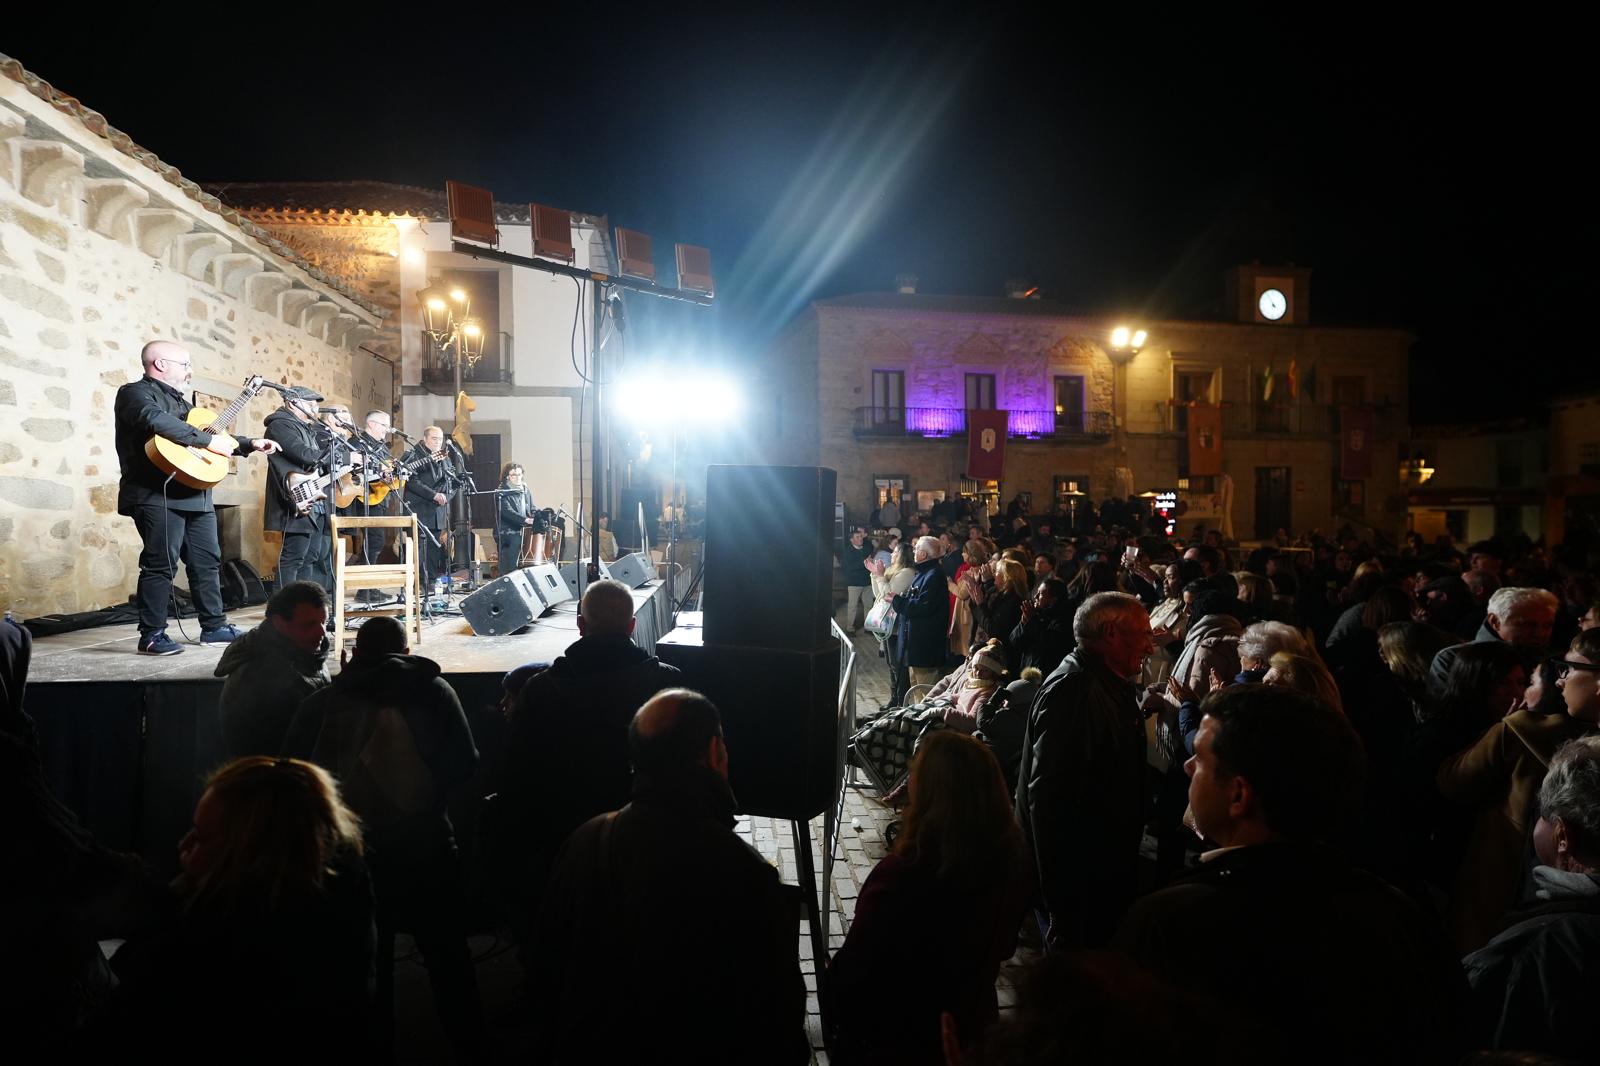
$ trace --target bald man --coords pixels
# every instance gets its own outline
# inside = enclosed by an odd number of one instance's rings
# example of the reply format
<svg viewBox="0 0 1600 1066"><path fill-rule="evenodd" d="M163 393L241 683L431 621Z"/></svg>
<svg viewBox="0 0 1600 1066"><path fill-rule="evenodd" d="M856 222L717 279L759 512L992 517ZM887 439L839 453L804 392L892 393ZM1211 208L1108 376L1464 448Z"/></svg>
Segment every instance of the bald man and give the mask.
<svg viewBox="0 0 1600 1066"><path fill-rule="evenodd" d="M551 1062L637 1062L657 1060L663 1048L692 1047L695 1061L707 1063L802 1063L811 1060L805 1033L805 991L797 962L799 906L772 866L734 833L736 803L726 781L730 759L717 708L699 692L670 688L647 701L634 717L627 740L635 772L631 802L614 814L596 816L570 835L544 898L530 960L530 997Z"/></svg>
<svg viewBox="0 0 1600 1066"><path fill-rule="evenodd" d="M240 635L224 614L219 582L220 554L211 490L188 488L161 471L145 454L145 443L153 435L222 455L273 454L279 446L263 438L240 441L236 452L229 453L226 443L184 421L193 404L183 395L193 380L193 359L183 345L159 339L145 344L141 354L143 377L120 388L115 397L115 444L120 466L118 514L132 518L142 541L136 597L139 614L139 653L170 656L183 650L166 633L172 581L180 556L185 559L190 591L201 623L201 645L225 645Z"/></svg>

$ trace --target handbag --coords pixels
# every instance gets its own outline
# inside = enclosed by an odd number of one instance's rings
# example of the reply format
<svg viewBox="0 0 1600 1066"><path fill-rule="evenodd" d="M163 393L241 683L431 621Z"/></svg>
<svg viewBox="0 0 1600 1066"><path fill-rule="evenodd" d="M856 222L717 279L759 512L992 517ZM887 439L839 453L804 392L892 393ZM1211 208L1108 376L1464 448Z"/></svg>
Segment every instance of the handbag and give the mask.
<svg viewBox="0 0 1600 1066"><path fill-rule="evenodd" d="M890 600L880 600L874 604L867 614L864 626L867 631L875 636L882 637L888 637L893 631L897 617Z"/></svg>

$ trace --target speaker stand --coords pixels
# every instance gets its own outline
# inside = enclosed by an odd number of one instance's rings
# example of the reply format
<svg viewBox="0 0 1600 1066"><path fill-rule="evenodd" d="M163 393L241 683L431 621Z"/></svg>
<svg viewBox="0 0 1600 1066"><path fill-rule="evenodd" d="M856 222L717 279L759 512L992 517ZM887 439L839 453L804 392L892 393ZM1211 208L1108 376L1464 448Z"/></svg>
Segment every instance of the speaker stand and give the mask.
<svg viewBox="0 0 1600 1066"><path fill-rule="evenodd" d="M818 985L819 1007L823 996L824 970L829 957L827 935L823 922L820 905L820 896L812 852L812 841L809 830L810 821L790 820L790 827L796 853L797 878L804 895L804 905L812 943L812 958Z"/></svg>

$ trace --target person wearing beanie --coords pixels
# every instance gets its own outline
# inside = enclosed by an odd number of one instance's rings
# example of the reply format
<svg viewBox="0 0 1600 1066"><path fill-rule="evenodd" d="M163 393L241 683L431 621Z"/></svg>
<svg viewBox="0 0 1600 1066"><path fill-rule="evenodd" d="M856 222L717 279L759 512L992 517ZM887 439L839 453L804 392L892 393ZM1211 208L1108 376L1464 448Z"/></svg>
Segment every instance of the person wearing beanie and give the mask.
<svg viewBox="0 0 1600 1066"><path fill-rule="evenodd" d="M973 653L966 681L956 695L955 701L946 713L945 720L948 725L964 733L972 733L976 728L980 711L997 693L1008 670L1006 651L1001 641L996 637Z"/></svg>

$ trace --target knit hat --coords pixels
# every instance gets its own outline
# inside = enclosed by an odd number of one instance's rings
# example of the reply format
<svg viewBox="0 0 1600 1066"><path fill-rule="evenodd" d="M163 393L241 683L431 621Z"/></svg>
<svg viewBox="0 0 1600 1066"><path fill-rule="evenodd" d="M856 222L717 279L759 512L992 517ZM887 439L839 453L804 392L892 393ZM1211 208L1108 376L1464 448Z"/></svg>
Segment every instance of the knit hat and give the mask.
<svg viewBox="0 0 1600 1066"><path fill-rule="evenodd" d="M981 667L998 676L1003 676L1007 671L1007 662L1004 648L998 640L993 640L973 654L971 662L973 668Z"/></svg>

